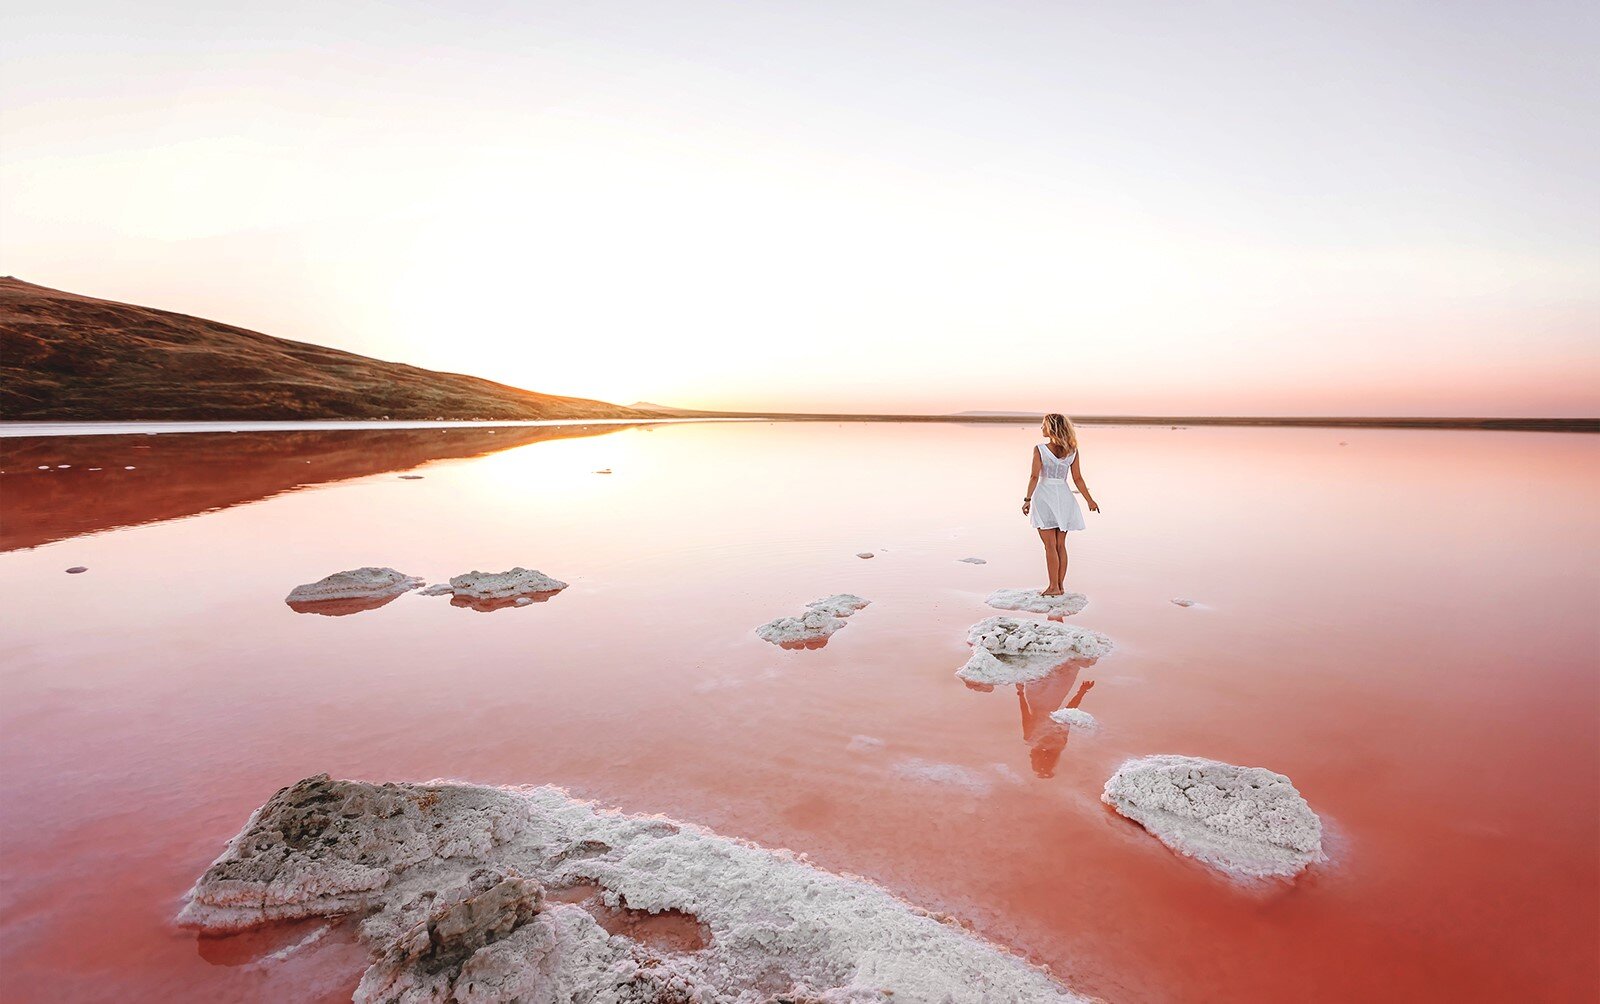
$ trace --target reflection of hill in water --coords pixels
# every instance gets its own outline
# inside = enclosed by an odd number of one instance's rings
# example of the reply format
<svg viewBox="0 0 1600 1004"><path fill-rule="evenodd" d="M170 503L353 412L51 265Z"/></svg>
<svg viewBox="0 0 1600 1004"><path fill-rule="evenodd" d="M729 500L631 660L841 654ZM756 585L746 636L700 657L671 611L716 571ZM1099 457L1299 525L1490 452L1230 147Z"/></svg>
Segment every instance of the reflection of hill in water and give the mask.
<svg viewBox="0 0 1600 1004"><path fill-rule="evenodd" d="M0 551L18 550L95 532L191 516L268 498L301 488L411 468L435 460L476 457L539 441L601 435L631 426L597 425L528 427L218 433L63 437L26 437L0 440ZM66 470L37 470L40 465L72 465Z"/></svg>

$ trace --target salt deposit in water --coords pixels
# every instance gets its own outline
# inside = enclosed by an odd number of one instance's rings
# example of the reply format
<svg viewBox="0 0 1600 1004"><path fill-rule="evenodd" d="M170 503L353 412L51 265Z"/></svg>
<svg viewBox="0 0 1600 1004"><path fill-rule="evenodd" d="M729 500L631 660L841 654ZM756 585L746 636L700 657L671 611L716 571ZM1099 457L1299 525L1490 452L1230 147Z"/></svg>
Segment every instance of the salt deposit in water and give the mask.
<svg viewBox="0 0 1600 1004"><path fill-rule="evenodd" d="M398 479L407 480L423 480L425 476L410 474L406 475L400 475Z"/></svg>
<svg viewBox="0 0 1600 1004"><path fill-rule="evenodd" d="M870 601L862 597L852 594L836 594L812 601L806 605L809 609L821 611L836 617L847 617L871 604Z"/></svg>
<svg viewBox="0 0 1600 1004"><path fill-rule="evenodd" d="M845 620L820 610L810 609L803 615L792 617L780 617L757 628L755 633L765 641L786 648L820 648L832 634L847 625Z"/></svg>
<svg viewBox="0 0 1600 1004"><path fill-rule="evenodd" d="M835 594L809 602L803 614L793 617L780 617L757 628L755 633L764 640L785 648L821 648L833 633L846 626L845 618L869 605L871 601L853 594Z"/></svg>
<svg viewBox="0 0 1600 1004"><path fill-rule="evenodd" d="M1240 879L1275 877L1292 878L1309 865L1326 859L1321 846L1321 821L1287 776L1259 767L1242 767L1203 758L1173 755L1153 755L1125 761L1106 783L1102 800L1124 816L1137 822L1172 850Z"/></svg>
<svg viewBox="0 0 1600 1004"><path fill-rule="evenodd" d="M849 1002L934 1001L963 1004L1082 1001L1041 969L952 923L943 923L868 882L823 872L789 851L774 851L659 817L628 816L573 799L556 788L497 789L452 783L374 785L316 776L281 790L256 812L190 891L178 923L212 935L240 931L275 920L360 916L359 934L375 958L354 994L354 1001L583 1001L604 1004L715 1000L743 1004L789 999L828 1004ZM695 926L686 939L645 939L622 927L608 933L594 907L682 920Z"/></svg>
<svg viewBox="0 0 1600 1004"><path fill-rule="evenodd" d="M1064 707L1051 712L1049 716L1052 721L1081 731L1090 732L1098 730L1098 722L1092 714L1077 708Z"/></svg>
<svg viewBox="0 0 1600 1004"><path fill-rule="evenodd" d="M1172 603L1181 607L1190 607L1195 605L1197 602L1191 599L1179 598L1175 598L1171 600Z"/></svg>
<svg viewBox="0 0 1600 1004"><path fill-rule="evenodd" d="M869 559L875 556L873 552L858 552L856 556L862 559Z"/></svg>
<svg viewBox="0 0 1600 1004"><path fill-rule="evenodd" d="M539 571L518 566L505 572L488 573L477 570L451 577L447 588L442 584L424 590L424 595L452 595L452 605L468 607L484 612L546 601L560 591L568 588L568 583L552 578Z"/></svg>
<svg viewBox="0 0 1600 1004"><path fill-rule="evenodd" d="M1083 594L1068 592L1060 596L1045 597L1037 589L997 589L987 597L986 603L992 607L1046 614L1055 617L1069 616L1080 612L1087 605L1087 599Z"/></svg>
<svg viewBox="0 0 1600 1004"><path fill-rule="evenodd" d="M68 568L65 570L67 574L80 574L85 572L88 570L86 566L74 566Z"/></svg>
<svg viewBox="0 0 1600 1004"><path fill-rule="evenodd" d="M956 675L971 685L984 686L1024 683L1045 677L1055 668L1073 660L1093 661L1109 653L1113 647L1109 637L1091 630L1049 621L1038 621L998 616L980 621L969 629L967 641L972 645L972 655Z"/></svg>
<svg viewBox="0 0 1600 1004"><path fill-rule="evenodd" d="M978 565L987 564L986 559L975 557L964 557L966 558L956 559L960 562Z"/></svg>
<svg viewBox="0 0 1600 1004"><path fill-rule="evenodd" d="M402 594L423 584L423 580L406 575L392 568L367 566L361 568L337 572L318 581L297 586L286 596L286 603L298 612L338 616L377 608L390 602Z"/></svg>

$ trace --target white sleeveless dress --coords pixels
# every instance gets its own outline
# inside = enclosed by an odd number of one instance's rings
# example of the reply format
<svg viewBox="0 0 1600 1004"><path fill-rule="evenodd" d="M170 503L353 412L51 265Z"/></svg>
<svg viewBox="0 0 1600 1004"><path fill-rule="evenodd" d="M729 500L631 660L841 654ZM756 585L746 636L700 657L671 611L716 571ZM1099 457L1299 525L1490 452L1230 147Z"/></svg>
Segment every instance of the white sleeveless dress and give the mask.
<svg viewBox="0 0 1600 1004"><path fill-rule="evenodd" d="M1081 509L1070 487L1071 466L1075 459L1076 451L1071 452L1063 458L1057 458L1049 449L1048 444L1041 444L1037 447L1042 463L1041 472L1031 500L1030 517L1032 526L1037 529L1084 530L1085 524Z"/></svg>

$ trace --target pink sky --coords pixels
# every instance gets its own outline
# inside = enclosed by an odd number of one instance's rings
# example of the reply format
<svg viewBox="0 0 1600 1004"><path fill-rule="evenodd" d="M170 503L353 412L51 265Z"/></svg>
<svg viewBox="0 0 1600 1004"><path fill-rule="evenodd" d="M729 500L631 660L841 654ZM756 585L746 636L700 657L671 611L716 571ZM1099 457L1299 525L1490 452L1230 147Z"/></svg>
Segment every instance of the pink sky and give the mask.
<svg viewBox="0 0 1600 1004"><path fill-rule="evenodd" d="M145 10L75 2L8 14L0 171L0 271L54 287L192 313L279 335L557 393L715 408L932 412L1059 409L1074 413L1600 415L1600 200L1596 199L1594 16L1575 3L1404 9L1377 3L1211 8L1135 4L1096 8L1040 3L721 4L675 5L297 4L221 14L197 2Z"/></svg>

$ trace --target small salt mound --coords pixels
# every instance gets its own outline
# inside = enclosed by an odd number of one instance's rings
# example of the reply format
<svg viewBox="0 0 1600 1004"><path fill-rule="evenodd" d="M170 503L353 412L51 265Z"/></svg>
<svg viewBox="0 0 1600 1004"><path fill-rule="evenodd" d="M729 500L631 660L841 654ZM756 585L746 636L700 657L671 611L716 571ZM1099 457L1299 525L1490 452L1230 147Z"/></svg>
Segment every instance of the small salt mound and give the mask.
<svg viewBox="0 0 1600 1004"><path fill-rule="evenodd" d="M1087 599L1083 594L1069 592L1059 596L1045 597L1038 590L1020 589L1000 589L990 593L985 602L992 607L1046 614L1059 617L1076 614L1086 607Z"/></svg>
<svg viewBox="0 0 1600 1004"><path fill-rule="evenodd" d="M361 568L337 572L313 583L298 585L287 595L286 602L291 606L339 601L387 600L422 585L422 580L402 573L392 568L367 566Z"/></svg>
<svg viewBox="0 0 1600 1004"><path fill-rule="evenodd" d="M1202 758L1173 755L1156 755L1125 761L1106 783L1102 800L1143 827L1170 848L1236 878L1292 877L1314 862L1325 860L1321 843L1321 821L1287 777L1260 767L1242 767Z"/></svg>
<svg viewBox="0 0 1600 1004"><path fill-rule="evenodd" d="M419 480L424 479L424 476L418 475L400 475L398 479L407 480Z"/></svg>
<svg viewBox="0 0 1600 1004"><path fill-rule="evenodd" d="M1113 644L1105 635L1086 629L1048 621L1034 621L1000 616L982 620L969 629L968 641L973 647L971 658L955 675L971 684L984 685L1024 683L1047 676L1056 667L1073 660L1093 661L1109 653Z"/></svg>
<svg viewBox="0 0 1600 1004"><path fill-rule="evenodd" d="M436 596L452 594L454 591L452 586L447 582L432 585L420 590L419 595L428 596Z"/></svg>
<svg viewBox="0 0 1600 1004"><path fill-rule="evenodd" d="M65 570L67 574L79 574L84 573L88 570L86 566L74 566L68 568Z"/></svg>
<svg viewBox="0 0 1600 1004"><path fill-rule="evenodd" d="M1095 731L1098 727L1098 721L1089 713L1077 708L1061 708L1050 713L1049 717L1056 723L1085 731Z"/></svg>
<svg viewBox="0 0 1600 1004"><path fill-rule="evenodd" d="M813 609L798 617L781 617L756 628L756 634L765 641L785 647L799 647L824 641L836 631L846 626L845 621L824 611Z"/></svg>
<svg viewBox="0 0 1600 1004"><path fill-rule="evenodd" d="M847 617L871 604L870 601L854 594L836 594L812 601L806 605L809 609L819 611L835 617Z"/></svg>
<svg viewBox="0 0 1600 1004"><path fill-rule="evenodd" d="M659 817L628 816L573 799L554 787L498 789L451 783L420 785L335 781L322 774L281 790L259 808L192 889L178 922L206 933L230 933L276 920L356 916L358 934L374 958L353 996L354 1002L446 1000L606 1001L615 1004L699 1000L746 1004L784 1000L826 1002L937 1001L952 1004L1082 1002L1043 970L956 924L944 923L866 881L823 872L789 851L774 851ZM597 915L610 909L697 924L703 933L684 945L608 932Z"/></svg>
<svg viewBox="0 0 1600 1004"><path fill-rule="evenodd" d="M873 552L858 552L856 556L862 559L869 559L875 556Z"/></svg>
<svg viewBox="0 0 1600 1004"><path fill-rule="evenodd" d="M567 588L569 584L545 575L537 570L526 569L519 566L505 572L487 573L475 570L462 575L453 576L450 580L451 591L458 597L480 600L512 599L534 593L556 592Z"/></svg>
<svg viewBox="0 0 1600 1004"><path fill-rule="evenodd" d="M1197 602L1191 599L1179 598L1175 598L1171 600L1172 603L1181 607L1190 607L1195 605Z"/></svg>
<svg viewBox="0 0 1600 1004"><path fill-rule="evenodd" d="M956 559L960 562L978 565L987 564L986 559L975 557L964 557L966 558Z"/></svg>
<svg viewBox="0 0 1600 1004"><path fill-rule="evenodd" d="M847 751L860 753L875 752L884 749L887 743L881 738L859 734L852 736L846 746Z"/></svg>

